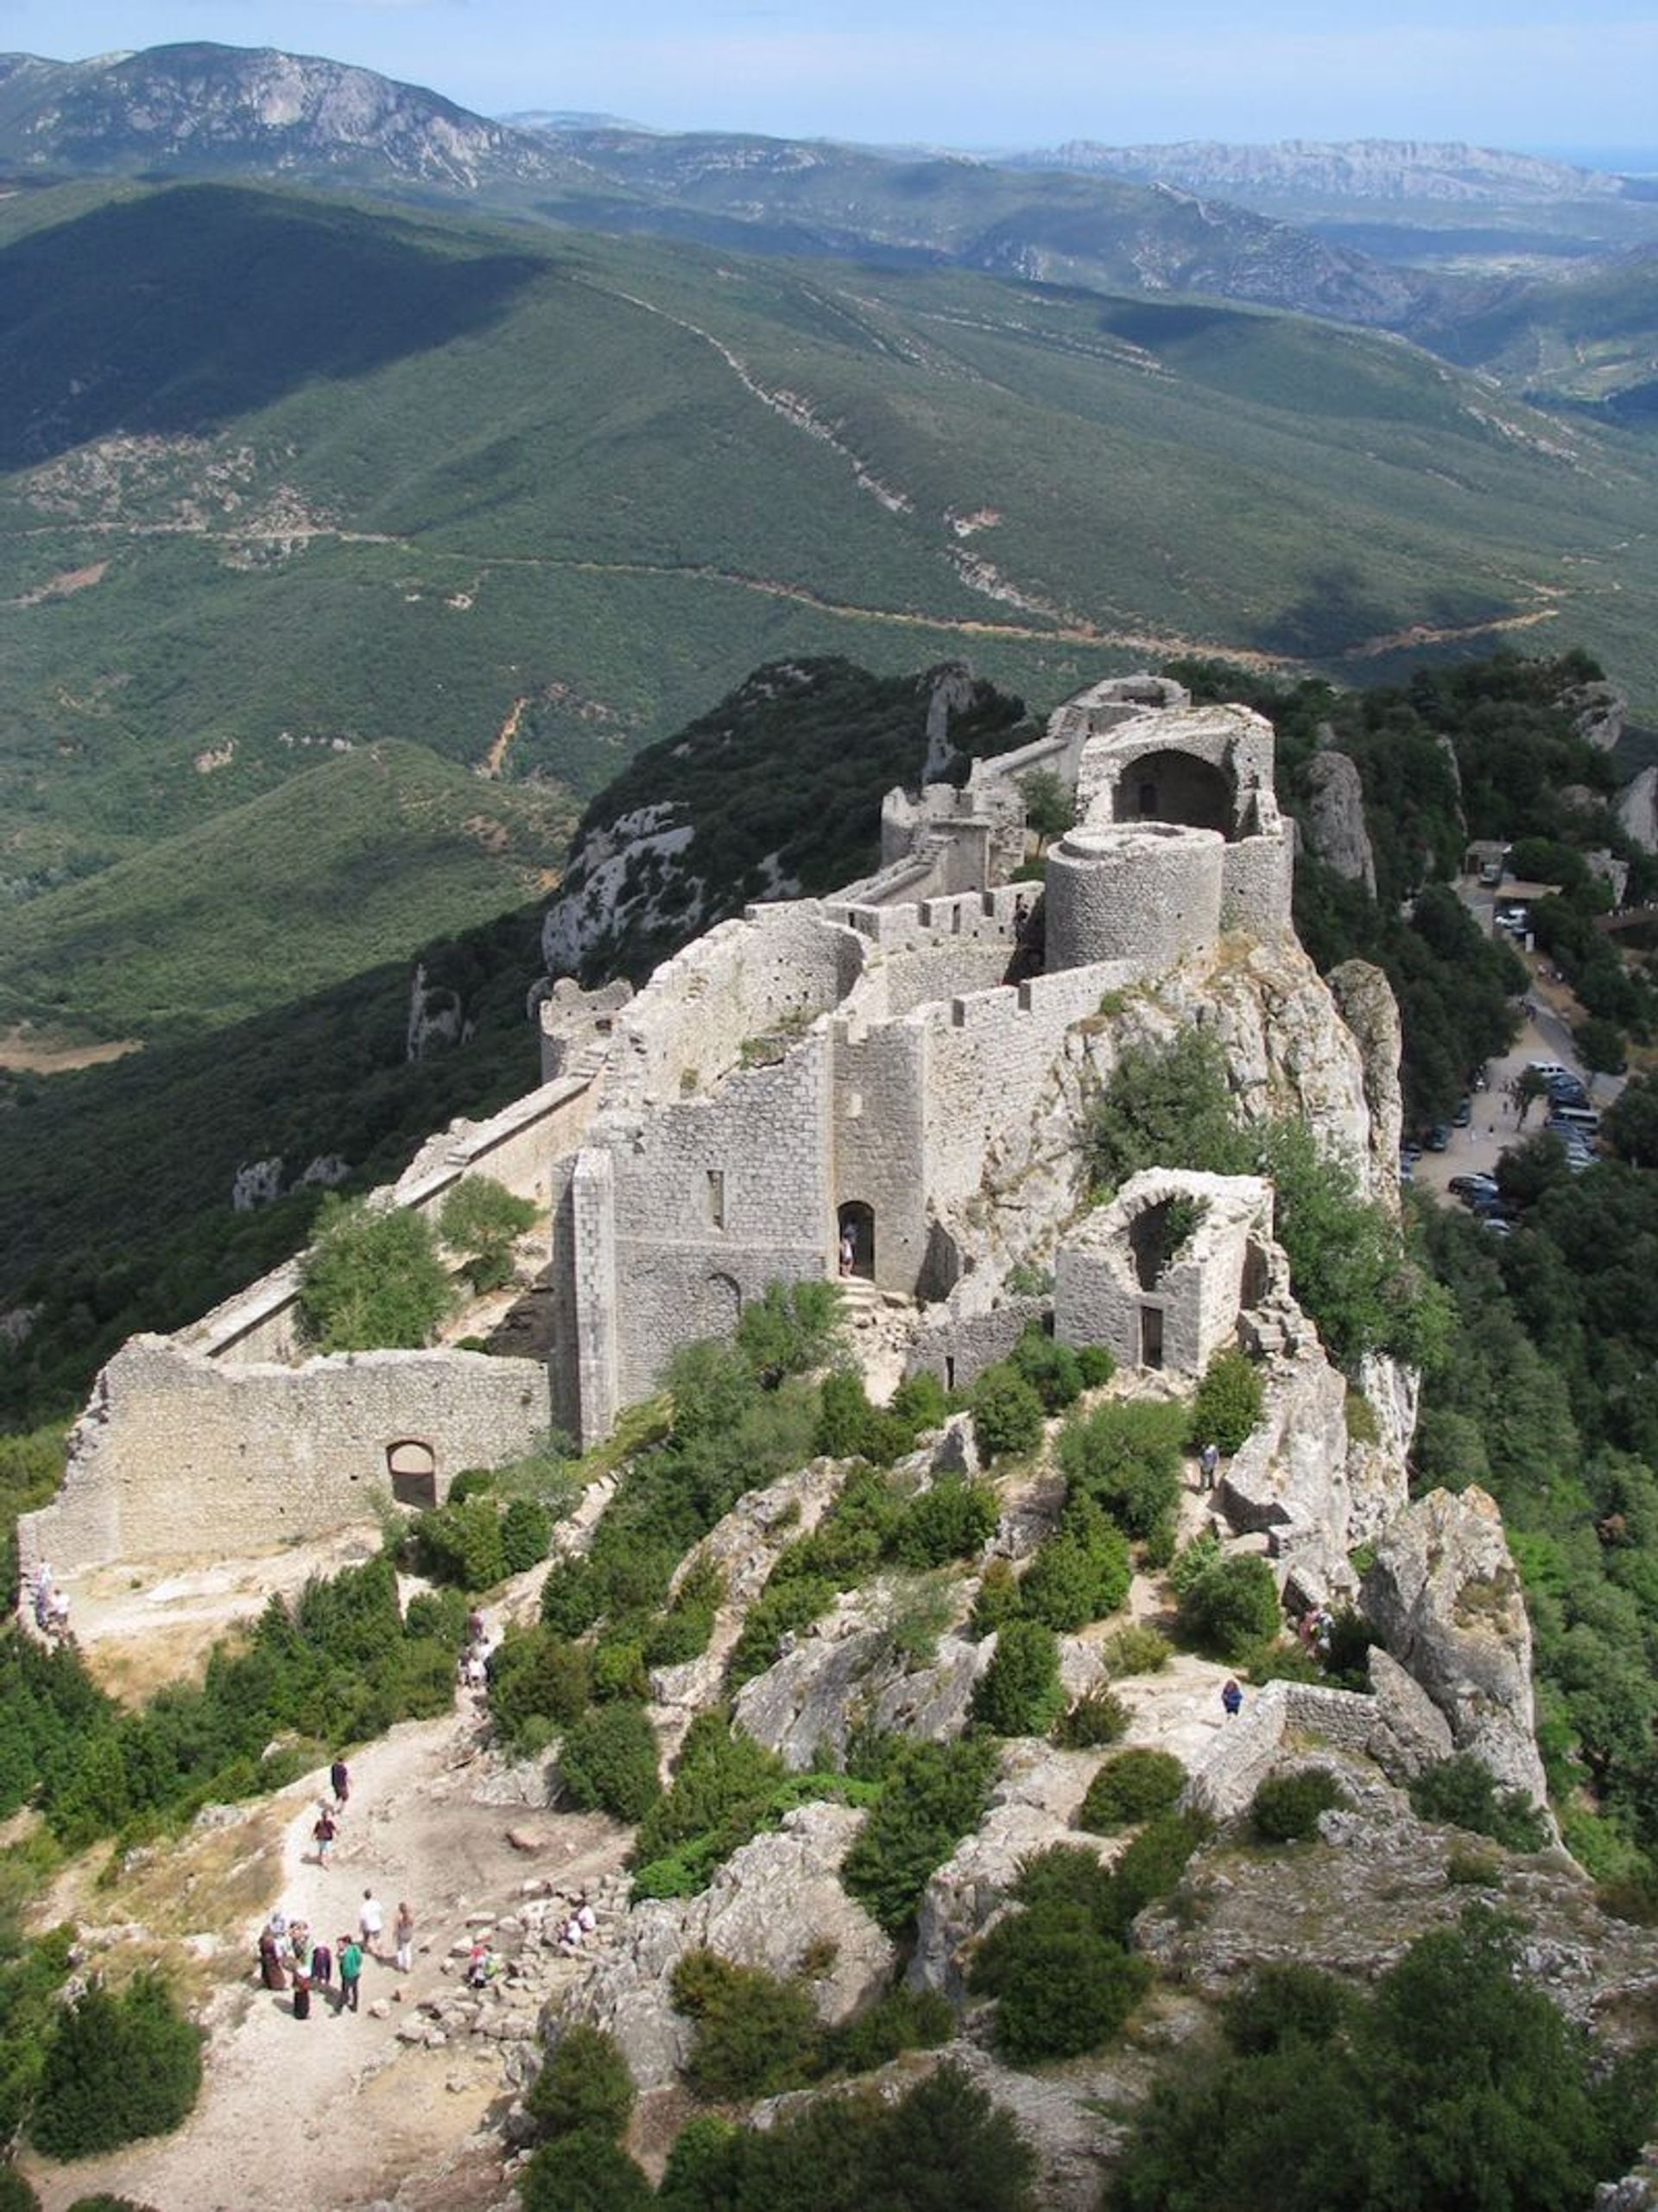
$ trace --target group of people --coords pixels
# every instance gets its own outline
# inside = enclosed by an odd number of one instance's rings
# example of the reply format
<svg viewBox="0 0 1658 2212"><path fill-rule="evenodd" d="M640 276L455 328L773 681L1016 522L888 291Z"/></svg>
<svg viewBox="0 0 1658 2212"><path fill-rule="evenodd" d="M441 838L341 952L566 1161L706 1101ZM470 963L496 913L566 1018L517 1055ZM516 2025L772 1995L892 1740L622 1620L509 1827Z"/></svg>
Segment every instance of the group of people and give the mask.
<svg viewBox="0 0 1658 2212"><path fill-rule="evenodd" d="M28 1598L36 1629L51 1642L69 1639L70 1601L66 1592L55 1584L50 1565L43 1561L33 1572L28 1581Z"/></svg>
<svg viewBox="0 0 1658 2212"><path fill-rule="evenodd" d="M468 1643L458 1663L458 1673L462 1687L479 1692L488 1687L487 1661L492 1646L485 1618L481 1610L475 1608L468 1615Z"/></svg>
<svg viewBox="0 0 1658 2212"><path fill-rule="evenodd" d="M320 1992L336 2014L358 2009L360 1981L365 1955L362 1943L348 1932L339 1936L334 1947L313 1938L308 1924L301 1919L288 1920L279 1910L272 1914L259 1938L259 1969L264 1987L281 1992L292 1981L294 2017L309 2019L313 1990Z"/></svg>
<svg viewBox="0 0 1658 2212"><path fill-rule="evenodd" d="M358 1910L357 1934L340 1934L333 1946L314 1939L306 1921L274 1911L258 1940L258 1969L263 1987L273 1991L292 1990L294 2018L308 2019L313 1992L320 1990L336 2012L358 2010L360 1981L365 1957L383 1963L383 1910L371 1886L364 1888ZM351 1795L351 1776L345 1760L338 1757L329 1768L332 1797L320 1800L312 1830L317 1864L327 1867ZM392 1962L402 1974L412 1971L415 1922L408 1901L399 1901L394 1923Z"/></svg>

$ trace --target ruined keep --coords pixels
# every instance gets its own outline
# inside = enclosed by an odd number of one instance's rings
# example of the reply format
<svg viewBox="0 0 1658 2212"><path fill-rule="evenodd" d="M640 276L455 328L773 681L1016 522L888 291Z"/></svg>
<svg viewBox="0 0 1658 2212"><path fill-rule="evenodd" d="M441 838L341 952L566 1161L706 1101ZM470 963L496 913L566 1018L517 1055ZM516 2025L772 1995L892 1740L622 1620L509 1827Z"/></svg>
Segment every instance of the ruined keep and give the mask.
<svg viewBox="0 0 1658 2212"><path fill-rule="evenodd" d="M375 1483L441 1499L457 1472L531 1449L551 1422L591 1443L652 1387L680 1344L726 1329L769 1280L832 1277L849 1238L857 1273L892 1300L915 1302L917 1328L1005 1333L1004 1251L988 1163L1016 1155L1101 1007L1215 960L1223 944L1280 946L1324 1036L1338 1035L1357 1153L1370 1142L1359 1050L1292 938L1292 838L1273 796L1271 726L1236 705L1194 708L1178 684L1145 676L1103 682L1061 706L1035 743L974 766L967 786L890 795L883 808L882 869L833 897L755 905L667 960L636 994L556 980L541 1005L544 1085L481 1129L462 1125L427 1147L384 1201L429 1208L471 1168L546 1207L547 1256L535 1293L534 1357L505 1360L461 1351L305 1360L294 1335L294 1269L281 1270L189 1330L129 1346L104 1372L74 1438L61 1497L22 1525L25 1565L45 1556L61 1566L245 1543L250 1511L287 1536L339 1524ZM1047 854L1045 884L1006 880L1026 846L1020 776L1048 771L1074 796L1076 821ZM1244 1265L1231 1203L1215 1198L1193 1278ZM1171 1282L1161 1356L1206 1344L1203 1290L1190 1321ZM1089 1262L1079 1246L1066 1261L1060 1309L1081 1296Z"/></svg>

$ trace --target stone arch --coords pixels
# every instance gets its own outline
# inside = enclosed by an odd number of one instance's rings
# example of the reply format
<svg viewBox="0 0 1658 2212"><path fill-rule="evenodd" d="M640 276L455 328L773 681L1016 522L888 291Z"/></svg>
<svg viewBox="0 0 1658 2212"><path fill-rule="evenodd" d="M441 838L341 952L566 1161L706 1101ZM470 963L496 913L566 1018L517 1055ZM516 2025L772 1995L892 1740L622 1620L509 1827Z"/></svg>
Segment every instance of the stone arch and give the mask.
<svg viewBox="0 0 1658 2212"><path fill-rule="evenodd" d="M1226 770L1188 752L1165 747L1143 753L1123 764L1118 783L1117 818L1119 822L1160 821L1217 831L1230 838L1237 830L1237 796L1234 777Z"/></svg>
<svg viewBox="0 0 1658 2212"><path fill-rule="evenodd" d="M429 1443L419 1439L405 1439L392 1442L386 1449L386 1465L395 1502L422 1509L433 1508L437 1503L437 1468L435 1450Z"/></svg>
<svg viewBox="0 0 1658 2212"><path fill-rule="evenodd" d="M837 1239L842 1272L872 1281L875 1277L875 1218L873 1209L866 1201L851 1201L842 1203L838 1211ZM845 1264L845 1253L847 1237L851 1239L851 1257L850 1268Z"/></svg>
<svg viewBox="0 0 1658 2212"><path fill-rule="evenodd" d="M706 1334L721 1336L734 1329L741 1313L743 1302L741 1287L733 1277L721 1271L711 1271L701 1286L700 1302Z"/></svg>

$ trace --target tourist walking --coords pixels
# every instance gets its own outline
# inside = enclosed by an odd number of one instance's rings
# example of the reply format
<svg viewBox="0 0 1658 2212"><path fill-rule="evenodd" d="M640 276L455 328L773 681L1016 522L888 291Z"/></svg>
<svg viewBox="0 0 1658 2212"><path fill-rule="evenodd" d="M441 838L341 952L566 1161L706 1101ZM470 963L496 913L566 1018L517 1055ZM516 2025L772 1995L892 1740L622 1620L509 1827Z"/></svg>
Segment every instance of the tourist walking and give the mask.
<svg viewBox="0 0 1658 2212"><path fill-rule="evenodd" d="M370 1889L365 1887L358 1917L363 1949L377 1961L380 1956L380 1942L383 1927L383 1908Z"/></svg>
<svg viewBox="0 0 1658 2212"><path fill-rule="evenodd" d="M1216 1485L1220 1455L1218 1447L1212 1440L1204 1444L1199 1453L1200 1489L1205 1492L1212 1491Z"/></svg>
<svg viewBox="0 0 1658 2212"><path fill-rule="evenodd" d="M1235 1678L1229 1678L1222 1689L1220 1695L1226 1718L1230 1720L1237 1717L1244 1703L1244 1694L1241 1687Z"/></svg>
<svg viewBox="0 0 1658 2212"><path fill-rule="evenodd" d="M327 1867L331 1851L338 1833L337 1824L328 1806L325 1803L320 1809L313 1829L313 1836L317 1847L316 1856L318 1866Z"/></svg>
<svg viewBox="0 0 1658 2212"><path fill-rule="evenodd" d="M412 1970L412 1950L414 1926L412 1912L407 1902L399 1901L394 1929L396 1962L398 1971L406 1974Z"/></svg>
<svg viewBox="0 0 1658 2212"><path fill-rule="evenodd" d="M338 1939L337 1957L341 1997L341 2009L356 2012L358 2009L358 1992L364 1955L355 1938L345 1933Z"/></svg>
<svg viewBox="0 0 1658 2212"><path fill-rule="evenodd" d="M349 1798L350 1778L348 1767L344 1757L334 1759L330 1770L331 1785L338 1808L343 1810Z"/></svg>

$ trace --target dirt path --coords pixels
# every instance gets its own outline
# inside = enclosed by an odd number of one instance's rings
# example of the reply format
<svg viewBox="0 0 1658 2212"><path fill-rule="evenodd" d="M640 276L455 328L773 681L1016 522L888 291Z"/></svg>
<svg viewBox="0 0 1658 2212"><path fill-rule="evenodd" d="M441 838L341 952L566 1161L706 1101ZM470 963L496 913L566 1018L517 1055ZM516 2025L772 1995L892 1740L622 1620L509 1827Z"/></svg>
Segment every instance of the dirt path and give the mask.
<svg viewBox="0 0 1658 2212"><path fill-rule="evenodd" d="M459 2164L499 2197L498 2152L468 2139L508 2092L496 2044L473 2036L434 2050L399 2042L422 1998L453 1993L455 1981L443 1968L471 1913L511 1911L530 1877L585 1889L619 1866L627 1835L602 1816L535 1814L545 1848L528 1858L506 1841L516 1809L478 1748L478 1715L468 1698L441 1720L402 1725L353 1760L351 1794L332 1865L314 1865L310 1835L321 1773L276 1800L283 1818L280 1887L230 1936L226 1979L207 2004L204 2091L194 2115L177 2135L66 2168L28 2162L46 2212L61 2212L79 2196L103 2190L130 2196L163 2212L289 2212L294 2206L345 2207L392 2196L408 2177ZM405 1978L387 1961L365 1962L360 2012L339 2014L318 1998L306 2023L293 2018L291 1994L265 1992L251 1974L257 1930L275 1904L329 1940L353 1927L365 1886L383 1902L388 1934L399 1899L408 1898L418 1923L414 1970ZM433 2202L471 2202L454 2175Z"/></svg>

